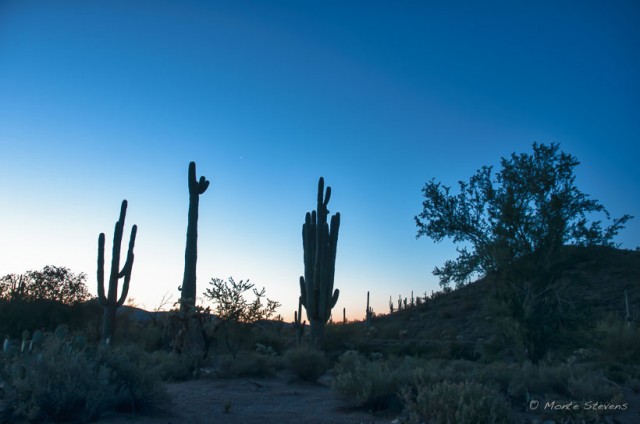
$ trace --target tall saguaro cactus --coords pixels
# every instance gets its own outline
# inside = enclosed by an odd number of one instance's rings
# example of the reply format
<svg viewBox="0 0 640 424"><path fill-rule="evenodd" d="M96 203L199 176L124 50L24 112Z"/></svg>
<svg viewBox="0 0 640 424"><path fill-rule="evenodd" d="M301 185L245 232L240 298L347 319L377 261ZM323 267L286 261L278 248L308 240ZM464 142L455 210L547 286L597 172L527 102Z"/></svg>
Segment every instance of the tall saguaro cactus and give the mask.
<svg viewBox="0 0 640 424"><path fill-rule="evenodd" d="M102 337L104 342L113 341L113 337L115 329L116 315L116 310L123 305L128 293L134 257L133 253L137 231L137 225L132 226L126 260L124 266L120 270L120 260L121 246L127 206L127 201L123 200L121 206L119 218L115 225L110 275L107 295L105 296L104 274L105 240L105 233L100 233L98 241L98 260L97 264L98 298L100 305L104 308L103 327L103 332ZM124 278L120 296L118 298L118 279Z"/></svg>
<svg viewBox="0 0 640 424"><path fill-rule="evenodd" d="M302 304L306 309L309 322L312 341L315 346L321 347L323 342L324 326L330 317L332 308L336 305L339 295L339 289L333 290L334 283L336 251L340 221L340 214L338 213L331 217L330 226L327 222L328 211L327 206L330 199L331 188L327 187L324 195L324 179L320 177L318 185L317 210L306 213L302 234L303 238L304 259L305 275L300 277L300 283Z"/></svg>
<svg viewBox="0 0 640 424"><path fill-rule="evenodd" d="M196 165L193 161L189 163L188 176L189 204L186 242L185 257L185 264L183 280L181 288L181 310L186 311L195 306L196 294L196 275L197 253L197 227L199 203L199 196L205 192L209 186L210 182L202 175L197 181L196 176Z"/></svg>

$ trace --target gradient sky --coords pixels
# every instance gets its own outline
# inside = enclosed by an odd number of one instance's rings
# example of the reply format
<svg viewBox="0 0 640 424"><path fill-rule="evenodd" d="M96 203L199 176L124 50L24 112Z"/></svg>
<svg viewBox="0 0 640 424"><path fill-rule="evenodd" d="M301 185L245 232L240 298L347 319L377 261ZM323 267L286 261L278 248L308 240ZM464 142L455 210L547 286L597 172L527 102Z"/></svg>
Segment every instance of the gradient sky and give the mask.
<svg viewBox="0 0 640 424"><path fill-rule="evenodd" d="M576 170L579 187L603 203L615 217L627 213L637 216L617 238L623 247L633 249L640 244L640 7L636 1L379 2L375 1L269 2L219 1L0 1L0 275L56 265L87 274L90 291L96 293L97 234L105 231L109 247L121 200L129 200L125 240L133 223L139 226L130 297L148 310L157 307L164 294L177 301L183 272L188 196L186 177L189 160L197 161L197 172L212 182L200 201L198 291L202 293L212 277L249 279L283 304L279 312L288 320L297 306L299 276L303 274L301 230L305 212L314 209L318 177L323 176L333 191L329 209L342 215L334 285L341 290L336 316L345 306L351 319L363 317L368 289L375 312L388 312L388 298L439 289L431 270L456 255L453 244L417 239L413 217L421 211L421 188L432 176L450 186L513 152L529 152L533 142L556 143L583 162Z"/></svg>

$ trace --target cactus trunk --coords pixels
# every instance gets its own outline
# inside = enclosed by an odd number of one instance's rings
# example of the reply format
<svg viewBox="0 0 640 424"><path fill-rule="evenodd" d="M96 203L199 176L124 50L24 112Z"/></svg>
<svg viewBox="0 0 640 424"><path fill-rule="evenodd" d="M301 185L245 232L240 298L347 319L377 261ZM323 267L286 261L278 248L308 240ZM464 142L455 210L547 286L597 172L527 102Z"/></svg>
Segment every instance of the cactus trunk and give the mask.
<svg viewBox="0 0 640 424"><path fill-rule="evenodd" d="M113 243L111 267L107 294L105 297L104 272L104 259L105 237L104 233L99 234L98 247L98 262L97 266L98 294L98 300L100 304L104 309L102 338L104 342L113 342L113 338L115 331L116 315L117 309L123 305L128 293L134 256L133 252L134 248L137 231L137 225L132 226L126 261L122 269L120 271L120 261L121 245L126 214L127 201L123 200L121 207L119 218L115 225ZM118 279L124 278L121 294L118 298Z"/></svg>
<svg viewBox="0 0 640 424"><path fill-rule="evenodd" d="M302 321L301 315L302 299L300 296L299 298L298 310L294 312L294 321L293 326L295 330L296 336L296 341L298 346L301 346L303 340L306 321Z"/></svg>
<svg viewBox="0 0 640 424"><path fill-rule="evenodd" d="M190 162L188 172L189 204L185 254L185 264L183 280L181 288L181 310L185 312L195 307L196 295L196 276L197 254L197 227L199 207L199 196L207 190L209 183L202 175L198 181L196 178L196 166L195 162Z"/></svg>
<svg viewBox="0 0 640 424"><path fill-rule="evenodd" d="M306 214L302 232L303 240L305 275L300 278L300 283L302 303L306 310L313 344L317 347L322 347L324 331L324 327L331 315L331 309L337 304L339 289L333 290L334 283L336 252L337 242L340 223L340 214L338 213L331 217L330 226L327 222L328 211L327 206L330 199L331 187L326 187L326 193L323 198L324 180L321 176L318 185L317 208L318 209Z"/></svg>

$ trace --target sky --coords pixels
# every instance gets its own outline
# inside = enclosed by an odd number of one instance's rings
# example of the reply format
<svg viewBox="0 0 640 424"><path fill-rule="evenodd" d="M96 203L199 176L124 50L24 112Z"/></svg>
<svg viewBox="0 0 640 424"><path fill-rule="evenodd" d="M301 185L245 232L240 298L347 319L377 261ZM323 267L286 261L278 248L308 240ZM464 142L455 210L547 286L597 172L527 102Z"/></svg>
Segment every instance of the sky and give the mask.
<svg viewBox="0 0 640 424"><path fill-rule="evenodd" d="M212 277L250 280L283 305L278 311L289 321L297 307L299 276L304 274L301 230L305 213L315 208L318 177L333 188L328 210L342 213L334 285L342 291L333 316L360 319L364 315L368 290L374 312L387 313L389 300L440 289L432 268L456 256L454 244L416 237L414 217L422 211L422 186L432 178L454 187L484 165L498 165L501 157L531 151L532 143L557 143L582 162L575 170L578 186L607 207L613 216L635 215L616 240L623 248L636 249L640 239L640 5L635 1L438 2L328 1L22 1L0 0L0 276L55 265L86 274L90 293L96 294L97 234L106 232L108 256L121 201L128 199L124 246L132 224L139 225L129 299L148 310L177 301L183 272L188 203L187 171L190 160L212 184L199 200L198 293L203 293Z"/></svg>

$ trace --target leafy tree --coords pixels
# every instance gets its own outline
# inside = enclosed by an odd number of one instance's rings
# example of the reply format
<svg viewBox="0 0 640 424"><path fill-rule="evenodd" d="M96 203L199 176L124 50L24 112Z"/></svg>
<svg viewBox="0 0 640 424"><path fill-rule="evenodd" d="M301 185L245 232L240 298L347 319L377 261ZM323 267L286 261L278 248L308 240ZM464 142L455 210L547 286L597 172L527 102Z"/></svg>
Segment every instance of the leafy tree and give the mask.
<svg viewBox="0 0 640 424"><path fill-rule="evenodd" d="M279 302L266 298L264 287L259 292L249 280L236 282L231 276L227 282L218 278L213 278L210 282L211 287L207 288L204 294L205 298L214 303L214 312L220 320L222 330L227 348L235 356L241 346L244 332L247 325L262 320L268 319L274 315L277 308L281 306ZM245 293L251 290L256 298L251 302L245 298ZM262 302L266 299L266 304Z"/></svg>
<svg viewBox="0 0 640 424"><path fill-rule="evenodd" d="M517 326L531 358L537 360L546 352L545 335L570 322L569 302L559 281L566 264L562 253L564 245L614 245L613 239L631 217L627 215L612 220L604 206L578 189L575 183L574 169L579 163L575 157L561 151L558 144L548 145L533 143L533 153L513 154L508 158L501 158L501 170L494 175L492 167L483 166L467 182L459 181L459 194L451 194L451 189L432 179L423 189L423 211L415 219L418 228L417 237L427 236L437 242L450 237L458 246L458 257L434 269L434 275L439 276L441 286L448 287L453 281L458 288L474 276L495 275L501 299ZM592 214L603 216L612 224L604 226L601 220L589 220Z"/></svg>
<svg viewBox="0 0 640 424"><path fill-rule="evenodd" d="M5 334L11 334L13 338L26 330L32 331L43 328L53 330L59 324L67 324L76 329L84 330L95 325L93 321L99 309L98 305L91 302L86 302L90 297L86 284L86 274L75 274L65 267L47 266L41 270L35 271L28 271L22 274L10 274L0 277L0 333Z"/></svg>
<svg viewBox="0 0 640 424"><path fill-rule="evenodd" d="M0 278L0 299L12 301L26 301L49 300L71 305L88 300L90 296L86 285L86 275L82 273L76 275L65 267L45 266L41 271L28 271L23 274L9 274Z"/></svg>

